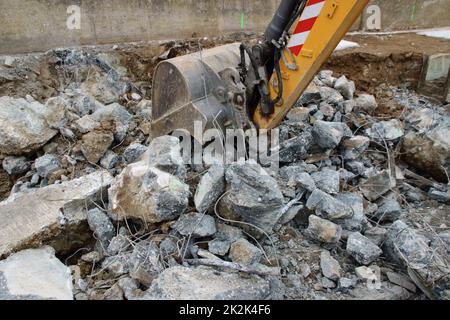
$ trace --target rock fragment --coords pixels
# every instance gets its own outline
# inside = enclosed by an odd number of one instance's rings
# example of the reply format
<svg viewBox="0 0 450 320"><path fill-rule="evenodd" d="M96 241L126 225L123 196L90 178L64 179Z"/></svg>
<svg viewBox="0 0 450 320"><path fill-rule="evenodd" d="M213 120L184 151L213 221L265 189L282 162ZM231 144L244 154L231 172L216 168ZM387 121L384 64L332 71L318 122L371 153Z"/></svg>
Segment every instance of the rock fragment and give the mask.
<svg viewBox="0 0 450 320"><path fill-rule="evenodd" d="M342 233L342 229L340 226L333 223L331 221L325 220L313 215L309 216L309 224L308 228L305 232L308 236L314 240L324 243L329 244L334 244L338 243L341 237Z"/></svg>
<svg viewBox="0 0 450 320"><path fill-rule="evenodd" d="M326 150L332 150L338 147L341 141L345 137L351 137L352 133L345 123L341 123L320 121L316 121L313 128L312 134L315 142L322 148Z"/></svg>
<svg viewBox="0 0 450 320"><path fill-rule="evenodd" d="M358 232L353 232L348 238L346 251L351 255L360 263L364 265L368 265L375 261L382 254L382 250L371 241L367 238L362 235Z"/></svg>
<svg viewBox="0 0 450 320"><path fill-rule="evenodd" d="M325 250L321 252L320 261L320 265L323 275L327 278L331 280L336 281L342 276L342 269L338 261L332 257L329 251Z"/></svg>
<svg viewBox="0 0 450 320"><path fill-rule="evenodd" d="M172 227L183 236L191 236L195 238L202 238L214 235L217 231L214 218L211 216L205 214L195 213L191 213L187 214L182 214L178 220Z"/></svg>
<svg viewBox="0 0 450 320"><path fill-rule="evenodd" d="M110 150L107 150L105 154L103 156L100 161L100 165L104 168L108 170L110 170L114 168L120 161L120 157L114 152Z"/></svg>
<svg viewBox="0 0 450 320"><path fill-rule="evenodd" d="M318 103L321 101L322 97L320 92L318 86L311 82L300 98L298 103L305 106L311 103Z"/></svg>
<svg viewBox="0 0 450 320"><path fill-rule="evenodd" d="M46 113L45 106L36 101L29 102L23 98L17 99L5 96L0 98L0 149L3 154L10 155L20 155L38 150L57 134L57 131L50 128L47 122L48 114Z"/></svg>
<svg viewBox="0 0 450 320"><path fill-rule="evenodd" d="M378 108L378 104L374 96L373 95L365 94L361 94L355 99L354 100L355 105L354 107L354 111L358 112L362 112L366 113L371 114Z"/></svg>
<svg viewBox="0 0 450 320"><path fill-rule="evenodd" d="M251 275L247 277L242 277L237 273L218 271L212 268L206 267L189 268L185 267L172 267L162 272L157 279L154 280L149 290L145 294L144 299L155 300L238 300L253 300L266 299L270 298L271 288L269 281L263 279L257 276Z"/></svg>
<svg viewBox="0 0 450 320"><path fill-rule="evenodd" d="M111 240L116 234L115 228L106 213L98 208L94 208L87 212L87 220L90 227L97 239L100 243L105 252L108 247Z"/></svg>
<svg viewBox="0 0 450 320"><path fill-rule="evenodd" d="M61 164L59 160L55 155L47 154L35 160L35 167L38 174L40 176L43 178L47 178L54 172L60 169L61 168Z"/></svg>
<svg viewBox="0 0 450 320"><path fill-rule="evenodd" d="M298 108L293 108L288 114L287 116L286 116L289 121L298 122L307 122L309 121L310 113L309 109L302 107L296 107Z"/></svg>
<svg viewBox="0 0 450 320"><path fill-rule="evenodd" d="M337 220L341 219L350 218L353 216L352 208L322 191L318 189L315 189L308 199L306 206L309 210L315 210L316 215L331 220Z"/></svg>
<svg viewBox="0 0 450 320"><path fill-rule="evenodd" d="M218 164L219 165L213 165L203 176L198 184L194 198L195 205L198 212L204 212L213 207L220 196L224 193L225 187L225 170L222 165Z"/></svg>
<svg viewBox="0 0 450 320"><path fill-rule="evenodd" d="M214 239L208 243L208 250L213 254L220 256L225 256L227 255L229 251L231 246L231 242L226 240Z"/></svg>
<svg viewBox="0 0 450 320"><path fill-rule="evenodd" d="M171 136L163 136L154 139L151 143L146 154L143 155L143 160L148 162L152 166L172 174L180 178L185 178L186 170L183 158L181 154L181 147L179 139L175 137Z"/></svg>
<svg viewBox="0 0 450 320"><path fill-rule="evenodd" d="M271 232L278 219L284 202L284 198L275 179L268 175L266 171L259 165L255 164L243 164L233 163L228 168L226 172L226 179L230 186L230 193L228 198L234 213L246 222L253 224L267 232Z"/></svg>
<svg viewBox="0 0 450 320"><path fill-rule="evenodd" d="M290 163L298 161L305 159L308 154L308 151L311 146L313 138L309 132L304 132L298 136L285 141L280 144L280 151L279 156L280 162L285 163Z"/></svg>
<svg viewBox="0 0 450 320"><path fill-rule="evenodd" d="M319 87L319 89L322 99L326 102L333 105L337 105L339 103L344 101L344 97L336 90L332 88L328 87Z"/></svg>
<svg viewBox="0 0 450 320"><path fill-rule="evenodd" d="M389 191L395 186L388 171L386 169L380 173L371 177L360 185L360 190L368 200L373 201L378 199Z"/></svg>
<svg viewBox="0 0 450 320"><path fill-rule="evenodd" d="M117 103L113 103L106 106L99 108L91 115L94 120L100 123L105 122L113 122L115 126L114 133L114 138L117 143L121 143L125 138L129 128L130 123L132 119L132 115L123 107Z"/></svg>
<svg viewBox="0 0 450 320"><path fill-rule="evenodd" d="M378 122L376 123L369 129L367 131L368 136L370 136L372 140L376 141L381 144L382 144L388 141L396 140L404 136L404 129L402 123L397 119L391 119L393 120Z"/></svg>
<svg viewBox="0 0 450 320"><path fill-rule="evenodd" d="M131 164L137 162L140 158L148 149L149 148L139 143L134 143L125 149L123 156L127 164Z"/></svg>
<svg viewBox="0 0 450 320"><path fill-rule="evenodd" d="M10 175L15 176L21 175L27 172L30 168L30 164L25 157L5 157L5 159L3 159L2 165L4 170Z"/></svg>
<svg viewBox="0 0 450 320"><path fill-rule="evenodd" d="M114 140L113 134L109 132L99 131L94 131L88 133L84 135L82 139L81 150L86 159L91 163L96 164L102 158L113 142Z"/></svg>
<svg viewBox="0 0 450 320"><path fill-rule="evenodd" d="M370 144L370 140L368 137L362 136L356 136L346 140L342 143L342 150L343 156L345 160L354 160L359 158L368 148Z"/></svg>
<svg viewBox="0 0 450 320"><path fill-rule="evenodd" d="M161 257L160 252L157 246L153 242L149 241L141 241L135 246L130 259L131 268L130 275L131 277L147 287L150 286L151 282L163 271L164 267L161 261Z"/></svg>
<svg viewBox="0 0 450 320"><path fill-rule="evenodd" d="M355 92L356 91L356 87L354 82L347 79L345 75L336 80L335 85L334 83L334 88L340 92L346 100L352 100Z"/></svg>
<svg viewBox="0 0 450 320"><path fill-rule="evenodd" d="M231 245L230 253L230 257L233 262L245 265L250 265L254 264L259 263L262 257L262 253L260 249L244 239L240 239Z"/></svg>
<svg viewBox="0 0 450 320"><path fill-rule="evenodd" d="M340 189L340 176L338 171L332 170L326 168L321 171L314 173L311 176L313 179L317 188L329 194L335 194L339 193Z"/></svg>
<svg viewBox="0 0 450 320"><path fill-rule="evenodd" d="M170 174L153 167L149 167L146 162L142 161L130 165L122 171L120 175L116 177L109 190L110 206L111 212L115 218L121 220L129 218L135 218L140 219L148 223L156 223L175 219L187 209L190 195L189 186L184 183L176 177Z"/></svg>
<svg viewBox="0 0 450 320"><path fill-rule="evenodd" d="M38 249L30 249L19 252L0 262L0 300L73 300L72 287L72 278L70 269L55 257L55 251L49 245Z"/></svg>

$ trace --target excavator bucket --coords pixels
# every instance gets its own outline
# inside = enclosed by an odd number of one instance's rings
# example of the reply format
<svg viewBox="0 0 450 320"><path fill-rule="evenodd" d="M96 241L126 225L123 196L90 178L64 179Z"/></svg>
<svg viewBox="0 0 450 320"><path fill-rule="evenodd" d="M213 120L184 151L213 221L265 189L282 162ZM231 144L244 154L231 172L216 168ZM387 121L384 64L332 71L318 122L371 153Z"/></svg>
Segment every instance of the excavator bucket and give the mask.
<svg viewBox="0 0 450 320"><path fill-rule="evenodd" d="M231 70L236 70L241 60L240 56L239 43L234 43L175 58L161 62L156 68L153 81L152 96L153 107L152 112L153 119L152 128L152 135L155 137L169 134L180 129L187 130L197 141L202 141L198 135L203 133L206 129L219 127L222 129L229 124L233 117L232 110L226 95L228 85L224 79L224 73ZM202 127L194 130L195 122Z"/></svg>

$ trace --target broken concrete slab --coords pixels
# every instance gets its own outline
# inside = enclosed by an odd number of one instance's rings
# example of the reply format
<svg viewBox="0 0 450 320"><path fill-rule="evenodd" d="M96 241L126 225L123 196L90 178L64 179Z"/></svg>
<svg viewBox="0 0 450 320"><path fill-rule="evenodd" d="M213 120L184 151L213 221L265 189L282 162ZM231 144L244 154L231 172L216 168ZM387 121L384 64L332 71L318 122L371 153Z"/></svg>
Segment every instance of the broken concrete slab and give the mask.
<svg viewBox="0 0 450 320"><path fill-rule="evenodd" d="M252 275L246 277L242 277L237 273L224 272L208 267L187 268L179 266L167 269L160 274L158 278L154 280L150 288L143 298L146 300L264 300L270 298L271 290L270 282L258 276Z"/></svg>
<svg viewBox="0 0 450 320"><path fill-rule="evenodd" d="M110 202L109 204L113 218L120 220L131 218L136 218L148 223L156 223L175 219L187 210L190 195L189 186L184 183L176 177L170 174L153 167L149 167L146 161L142 161L130 165L124 169L120 175L115 178L108 192Z"/></svg>
<svg viewBox="0 0 450 320"><path fill-rule="evenodd" d="M73 300L72 289L72 278L70 269L55 257L55 252L53 248L47 246L37 249L30 249L18 252L0 262L0 300Z"/></svg>
<svg viewBox="0 0 450 320"><path fill-rule="evenodd" d="M45 110L45 106L36 101L30 102L22 98L17 99L5 96L0 98L0 148L2 153L8 155L20 155L35 151L41 147L57 134L58 131L51 129L47 122L47 114Z"/></svg>
<svg viewBox="0 0 450 320"><path fill-rule="evenodd" d="M35 247L54 239L61 234L80 227L87 226L86 208L92 208L94 202L99 201L106 195L106 191L112 180L112 176L107 171L99 171L78 179L24 193L13 194L10 198L0 204L0 258L26 247ZM78 243L73 238L73 244ZM73 231L73 235L78 234Z"/></svg>
<svg viewBox="0 0 450 320"><path fill-rule="evenodd" d="M423 134L411 131L404 137L403 148L404 155L403 159L410 165L415 168L429 174L438 181L447 183L448 181L446 170L449 171L450 155L450 143L448 138L450 135L450 117L446 116L442 116L441 122L434 128L428 130Z"/></svg>

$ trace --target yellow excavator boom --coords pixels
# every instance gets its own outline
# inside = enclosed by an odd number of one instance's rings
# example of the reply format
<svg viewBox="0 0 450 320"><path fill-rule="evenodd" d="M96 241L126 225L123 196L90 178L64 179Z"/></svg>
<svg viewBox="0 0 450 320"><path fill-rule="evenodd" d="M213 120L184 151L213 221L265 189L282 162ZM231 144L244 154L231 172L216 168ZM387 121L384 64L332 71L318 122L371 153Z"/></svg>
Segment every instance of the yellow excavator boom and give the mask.
<svg viewBox="0 0 450 320"><path fill-rule="evenodd" d="M272 129L277 127L298 100L313 79L316 74L334 51L340 42L362 12L369 0L309 0L302 14L293 26L289 43L283 51L284 58L280 59L280 64L283 87L282 99L275 107L275 112L267 117L262 116L259 107L254 114L253 121L260 129ZM274 72L269 82L270 97L275 98L278 93L277 74Z"/></svg>

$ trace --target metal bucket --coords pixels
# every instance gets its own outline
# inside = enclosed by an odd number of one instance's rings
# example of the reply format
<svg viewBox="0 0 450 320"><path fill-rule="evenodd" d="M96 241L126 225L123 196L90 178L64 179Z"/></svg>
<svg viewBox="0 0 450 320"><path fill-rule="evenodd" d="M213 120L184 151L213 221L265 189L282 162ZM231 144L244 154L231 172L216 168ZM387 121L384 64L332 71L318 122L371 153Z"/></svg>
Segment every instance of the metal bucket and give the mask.
<svg viewBox="0 0 450 320"><path fill-rule="evenodd" d="M227 69L232 68L236 69L240 62L240 56L239 43L234 43L175 58L161 62L157 67L154 75L152 93L152 114L153 118L152 129L152 135L155 137L169 134L179 129L186 129L196 140L201 141L196 135L201 134L207 129L219 126L223 129L230 123L232 116L231 106L221 97L221 89L228 87L220 75ZM194 122L201 122L202 130L194 131Z"/></svg>

